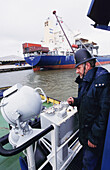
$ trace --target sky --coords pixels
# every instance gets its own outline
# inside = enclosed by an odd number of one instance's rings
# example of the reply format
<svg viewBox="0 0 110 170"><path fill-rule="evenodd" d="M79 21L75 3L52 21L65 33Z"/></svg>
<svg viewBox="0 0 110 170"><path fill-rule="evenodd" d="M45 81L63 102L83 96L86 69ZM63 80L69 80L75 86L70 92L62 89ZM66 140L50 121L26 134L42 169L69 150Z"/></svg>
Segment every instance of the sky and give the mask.
<svg viewBox="0 0 110 170"><path fill-rule="evenodd" d="M100 30L95 28L90 25L95 23L92 20L86 16L89 9L90 3L91 5L91 0L0 0L0 57L11 55L16 55L22 57L23 57L23 55L22 44L27 42L30 43L41 43L41 40L43 40L44 34L44 24L45 20L49 17L54 21L52 22L56 22L56 18L55 17L52 13L55 9L56 11L58 16L62 17L62 18L68 27L69 28L74 31L78 31L81 33L80 36L81 38L85 38L95 42L99 45L99 54L104 55L110 54L110 35L109 31Z"/></svg>

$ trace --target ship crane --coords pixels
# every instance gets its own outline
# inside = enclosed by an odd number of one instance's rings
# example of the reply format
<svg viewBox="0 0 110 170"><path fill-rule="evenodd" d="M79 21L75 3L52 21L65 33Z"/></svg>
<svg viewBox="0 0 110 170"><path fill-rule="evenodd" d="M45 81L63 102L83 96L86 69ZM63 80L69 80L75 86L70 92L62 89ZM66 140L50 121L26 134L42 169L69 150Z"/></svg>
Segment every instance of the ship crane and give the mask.
<svg viewBox="0 0 110 170"><path fill-rule="evenodd" d="M53 15L54 14L56 18L58 23L59 23L60 26L62 31L63 31L65 37L73 53L74 53L74 51L70 42L66 34L65 33L65 32L59 20L57 14L56 16L56 11L53 11Z"/></svg>

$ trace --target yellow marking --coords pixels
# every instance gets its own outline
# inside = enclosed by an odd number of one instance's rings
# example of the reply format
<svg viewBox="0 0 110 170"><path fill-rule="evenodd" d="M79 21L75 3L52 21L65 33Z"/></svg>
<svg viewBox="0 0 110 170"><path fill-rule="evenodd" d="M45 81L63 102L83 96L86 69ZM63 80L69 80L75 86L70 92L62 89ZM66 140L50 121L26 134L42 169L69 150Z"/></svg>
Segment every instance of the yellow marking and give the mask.
<svg viewBox="0 0 110 170"><path fill-rule="evenodd" d="M60 104L60 101L57 100L49 97L47 97L47 103L52 102L50 103L56 104ZM40 95L42 100L46 99L45 98L41 93Z"/></svg>

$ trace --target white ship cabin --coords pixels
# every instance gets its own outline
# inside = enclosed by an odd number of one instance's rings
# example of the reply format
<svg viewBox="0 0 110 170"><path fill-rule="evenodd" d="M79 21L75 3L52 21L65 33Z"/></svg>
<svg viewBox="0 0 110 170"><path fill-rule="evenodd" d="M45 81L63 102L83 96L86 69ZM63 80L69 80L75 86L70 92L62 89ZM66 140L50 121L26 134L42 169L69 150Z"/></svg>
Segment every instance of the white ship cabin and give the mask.
<svg viewBox="0 0 110 170"><path fill-rule="evenodd" d="M44 35L43 46L46 46L50 48L48 49L52 52L48 52L51 54L54 55L58 54L56 55L73 55L71 51L72 51L64 35L61 30L60 26L57 24L59 23L53 24L52 20L51 20L48 18L44 24ZM74 34L66 29L66 32L68 37L71 44L74 44L75 43ZM63 28L65 29L63 22L62 24Z"/></svg>

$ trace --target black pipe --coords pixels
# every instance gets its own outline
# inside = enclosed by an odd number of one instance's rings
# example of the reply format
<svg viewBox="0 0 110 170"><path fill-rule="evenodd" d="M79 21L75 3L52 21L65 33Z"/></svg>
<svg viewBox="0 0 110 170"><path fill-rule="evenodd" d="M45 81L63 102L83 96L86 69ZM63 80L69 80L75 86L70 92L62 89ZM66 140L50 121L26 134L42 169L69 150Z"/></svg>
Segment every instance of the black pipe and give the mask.
<svg viewBox="0 0 110 170"><path fill-rule="evenodd" d="M22 145L15 149L8 150L4 149L1 143L0 144L0 155L5 156L12 156L17 154L21 152L25 149L31 145L36 141L40 139L40 138L44 136L52 130L54 129L53 125L50 125L49 127L44 130L34 137Z"/></svg>
<svg viewBox="0 0 110 170"><path fill-rule="evenodd" d="M67 41L73 53L74 53L74 51L71 45L69 40L68 39L66 35L60 22L56 14L56 11L53 11L53 13L55 16L57 20L57 21L59 24L62 30Z"/></svg>
<svg viewBox="0 0 110 170"><path fill-rule="evenodd" d="M2 145L6 145L8 143L8 139L9 133L4 136L0 138L0 142Z"/></svg>

